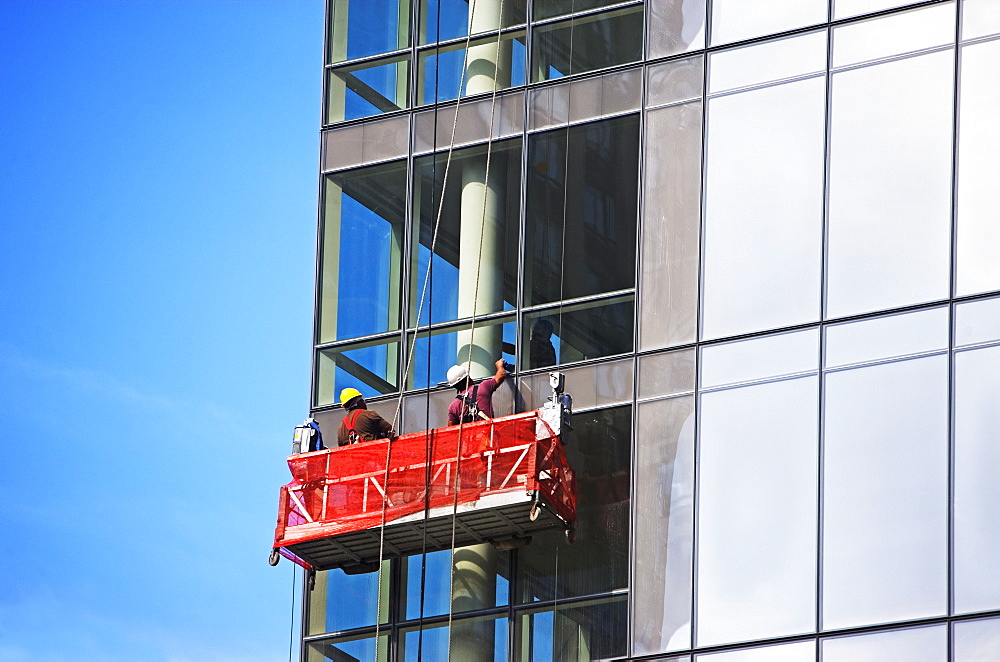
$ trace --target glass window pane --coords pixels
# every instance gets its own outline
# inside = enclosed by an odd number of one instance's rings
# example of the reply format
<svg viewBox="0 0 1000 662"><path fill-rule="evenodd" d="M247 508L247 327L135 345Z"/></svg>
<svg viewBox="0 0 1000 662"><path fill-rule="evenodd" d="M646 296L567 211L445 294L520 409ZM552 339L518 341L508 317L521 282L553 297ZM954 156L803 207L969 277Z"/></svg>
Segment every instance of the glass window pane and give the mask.
<svg viewBox="0 0 1000 662"><path fill-rule="evenodd" d="M426 618L445 614L465 611L491 608L508 604L510 569L509 552L496 550L490 543L457 548L452 556L451 549L410 556L402 560L403 579L402 583L405 588L405 619ZM454 588L450 606L448 597L449 585ZM451 570L454 557L454 585L452 581Z"/></svg>
<svg viewBox="0 0 1000 662"><path fill-rule="evenodd" d="M823 567L823 628L831 629L942 615L947 607L948 492L948 356L932 356L826 374Z"/></svg>
<svg viewBox="0 0 1000 662"><path fill-rule="evenodd" d="M337 395L344 388L350 387L358 389L366 398L397 391L397 374L399 358L399 344L397 340L380 339L364 343L320 351L317 358L316 393L315 406L322 406L338 402Z"/></svg>
<svg viewBox="0 0 1000 662"><path fill-rule="evenodd" d="M962 39L970 39L1000 33L1000 0L964 0L962 4Z"/></svg>
<svg viewBox="0 0 1000 662"><path fill-rule="evenodd" d="M614 4L618 4L622 0L534 0L533 11L533 20L540 20L569 14L582 12Z"/></svg>
<svg viewBox="0 0 1000 662"><path fill-rule="evenodd" d="M638 391L640 399L681 394L692 392L695 386L695 350L691 349L644 356L639 358L639 386Z"/></svg>
<svg viewBox="0 0 1000 662"><path fill-rule="evenodd" d="M578 410L629 403L632 399L633 361L630 357L617 360L579 366L560 370L565 376L566 392L572 396L574 408ZM549 381L548 371L520 377L520 394L524 411L538 408L551 397L552 390Z"/></svg>
<svg viewBox="0 0 1000 662"><path fill-rule="evenodd" d="M829 261L827 316L834 317L911 304L948 296L950 271L953 53L949 51L833 74L828 257Z"/></svg>
<svg viewBox="0 0 1000 662"><path fill-rule="evenodd" d="M809 632L815 628L817 519L818 423L818 377L810 377L702 394L700 417L697 590L697 645L702 646Z"/></svg>
<svg viewBox="0 0 1000 662"><path fill-rule="evenodd" d="M386 60L382 60L328 70L326 116L325 120L327 124L395 111L408 107L408 85L409 59L407 55Z"/></svg>
<svg viewBox="0 0 1000 662"><path fill-rule="evenodd" d="M473 3L468 0L421 0L420 21L421 31L419 43L431 43L469 35L469 19L470 7L474 6L473 25L472 31L474 35L483 32L524 23L526 19L526 0L502 0L503 20L500 20L501 0L478 0Z"/></svg>
<svg viewBox="0 0 1000 662"><path fill-rule="evenodd" d="M520 182L521 141L515 139L453 151L449 167L447 152L421 157L415 161L414 220L411 262L410 322L423 325L511 310L516 302ZM449 177L441 202L442 185L446 169Z"/></svg>
<svg viewBox="0 0 1000 662"><path fill-rule="evenodd" d="M535 305L635 287L635 272L638 175L638 114L536 134L529 137L526 203L524 289L525 305Z"/></svg>
<svg viewBox="0 0 1000 662"><path fill-rule="evenodd" d="M996 443L1000 419L1000 347L955 353L955 546L954 551L955 609L958 613L1000 609L1000 577L995 570L1000 554L1000 483L996 480L1000 472L1000 446Z"/></svg>
<svg viewBox="0 0 1000 662"><path fill-rule="evenodd" d="M956 295L963 295L1000 289L1000 260L996 260L996 247L1000 245L1000 223L996 223L995 186L1000 177L1000 161L996 156L1000 151L1000 133L997 129L996 110L1000 105L1000 86L996 85L997 72L1000 67L1000 40L963 47L961 69L959 156Z"/></svg>
<svg viewBox="0 0 1000 662"><path fill-rule="evenodd" d="M331 0L329 4L328 63L334 63L403 49L409 45L410 0Z"/></svg>
<svg viewBox="0 0 1000 662"><path fill-rule="evenodd" d="M523 370L547 367L630 352L633 346L634 295L625 295L608 299L602 299L525 313L521 357Z"/></svg>
<svg viewBox="0 0 1000 662"><path fill-rule="evenodd" d="M440 48L426 49L420 52L418 62L418 104L427 104L455 99L458 95L458 84L463 84L462 96L480 94L525 84L525 33L521 31L502 35L499 39L495 36L474 41L470 44L466 56L465 41ZM463 77L462 71L463 65L467 68Z"/></svg>
<svg viewBox="0 0 1000 662"><path fill-rule="evenodd" d="M450 633L447 621L437 624L402 628L400 632L400 649L398 659L408 662L417 662L421 660L466 660L480 662L506 662L508 658L507 652L508 636L507 631L508 621L506 617L487 616L478 618L456 619L452 622Z"/></svg>
<svg viewBox="0 0 1000 662"><path fill-rule="evenodd" d="M876 60L900 54L953 43L955 38L955 6L952 2L927 8L851 24L836 28L833 35L834 43L833 66L837 68L848 65Z"/></svg>
<svg viewBox="0 0 1000 662"><path fill-rule="evenodd" d="M749 648L720 653L704 654L696 656L696 662L813 662L816 658L816 648L814 640L755 648Z"/></svg>
<svg viewBox="0 0 1000 662"><path fill-rule="evenodd" d="M383 561L382 572L373 572L355 575L347 575L341 569L317 572L313 590L309 593L306 632L310 635L341 631L375 625L377 611L383 624L388 621L388 594L390 561ZM382 583L382 609L377 609L380 579Z"/></svg>
<svg viewBox="0 0 1000 662"><path fill-rule="evenodd" d="M826 66L826 32L815 32L804 35L772 41L747 47L732 49L710 55L710 67L709 90L710 94L816 73L824 73Z"/></svg>
<svg viewBox="0 0 1000 662"><path fill-rule="evenodd" d="M993 298L956 305L955 346L961 346L1000 340L1000 298Z"/></svg>
<svg viewBox="0 0 1000 662"><path fill-rule="evenodd" d="M686 101L700 101L703 92L704 82L704 56L698 55L691 57L649 66L647 70L647 108Z"/></svg>
<svg viewBox="0 0 1000 662"><path fill-rule="evenodd" d="M701 388L708 388L818 370L819 338L817 329L781 334L701 348Z"/></svg>
<svg viewBox="0 0 1000 662"><path fill-rule="evenodd" d="M953 627L953 662L987 662L995 657L997 652L1000 648L1000 619L983 619L985 620L965 621L955 623Z"/></svg>
<svg viewBox="0 0 1000 662"><path fill-rule="evenodd" d="M825 80L816 78L713 99L709 106L707 150L703 338L716 338L817 320L820 314L823 196Z"/></svg>
<svg viewBox="0 0 1000 662"><path fill-rule="evenodd" d="M469 364L470 375L475 379L481 379L496 374L495 362L501 358L513 363L516 355L516 324L512 316L477 321L474 328L469 323L444 328L433 327L429 336L427 331L419 331L412 353L410 372L406 385L407 390L437 386L445 382L448 369L457 364ZM407 342L412 343L412 334Z"/></svg>
<svg viewBox="0 0 1000 662"><path fill-rule="evenodd" d="M574 430L569 434L566 449L567 458L576 475L578 499L575 543L569 544L561 530L534 535L532 544L517 550L518 601L524 603L604 593L628 587L631 442L631 407L627 406L573 414Z"/></svg>
<svg viewBox="0 0 1000 662"><path fill-rule="evenodd" d="M947 630L945 626L935 626L885 632L859 636L844 637L827 639L822 642L822 662L884 662L888 660L905 660L909 662L938 662L948 659L947 642Z"/></svg>
<svg viewBox="0 0 1000 662"><path fill-rule="evenodd" d="M532 40L532 82L538 82L637 61L642 58L642 45L643 9L642 4L617 10L541 26L534 30Z"/></svg>
<svg viewBox="0 0 1000 662"><path fill-rule="evenodd" d="M374 634L362 634L345 637L306 642L306 662L342 662L346 660L372 660L376 662L386 662L388 658L388 635L379 635L377 655Z"/></svg>
<svg viewBox="0 0 1000 662"><path fill-rule="evenodd" d="M833 0L834 6L834 20L837 20L857 15L872 13L897 7L913 4L913 0Z"/></svg>
<svg viewBox="0 0 1000 662"><path fill-rule="evenodd" d="M650 59L664 57L702 48L705 42L705 28L706 0L647 0L648 12L648 22L647 39Z"/></svg>
<svg viewBox="0 0 1000 662"><path fill-rule="evenodd" d="M523 662L585 662L618 658L627 653L627 604L626 595L618 597L521 612L517 618L517 630L515 634L515 652L513 659Z"/></svg>
<svg viewBox="0 0 1000 662"><path fill-rule="evenodd" d="M948 345L948 324L949 312L947 306L930 310L890 316L826 327L827 340L826 351L826 367L835 367L947 349Z"/></svg>
<svg viewBox="0 0 1000 662"><path fill-rule="evenodd" d="M635 530L633 612L642 616L633 620L634 653L643 654L681 650L691 647L691 616L694 462L694 397L687 396L644 403L638 406L634 521L641 523Z"/></svg>
<svg viewBox="0 0 1000 662"><path fill-rule="evenodd" d="M646 135L645 202L642 228L640 314L640 349L645 350L693 342L696 338L698 298L698 275L701 205L702 106L700 101L647 112Z"/></svg>
<svg viewBox="0 0 1000 662"><path fill-rule="evenodd" d="M406 174L405 161L326 176L324 183L324 201L322 230L318 343L324 343L342 339L371 335L400 328L401 256L405 218Z"/></svg>
<svg viewBox="0 0 1000 662"><path fill-rule="evenodd" d="M827 0L733 0L713 0L711 33L713 45L736 41L789 30L812 24L825 22L827 17Z"/></svg>

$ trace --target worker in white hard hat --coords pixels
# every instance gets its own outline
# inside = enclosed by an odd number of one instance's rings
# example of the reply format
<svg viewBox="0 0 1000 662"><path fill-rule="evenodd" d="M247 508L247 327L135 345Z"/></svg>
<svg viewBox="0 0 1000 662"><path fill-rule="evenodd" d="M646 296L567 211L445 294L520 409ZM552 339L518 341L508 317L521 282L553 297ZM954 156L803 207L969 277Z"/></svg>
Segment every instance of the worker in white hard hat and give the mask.
<svg viewBox="0 0 1000 662"><path fill-rule="evenodd" d="M392 437L393 433L392 425L377 413L368 409L361 393L355 388L346 388L341 391L340 401L347 413L338 431L338 445L342 446L359 442Z"/></svg>
<svg viewBox="0 0 1000 662"><path fill-rule="evenodd" d="M456 389L457 393L448 410L448 425L455 425L463 422L468 423L493 418L494 414L492 398L494 392L507 376L504 359L500 359L495 363L496 369L495 375L478 383L474 383L469 374L467 367L463 365L452 366L447 373L447 383Z"/></svg>

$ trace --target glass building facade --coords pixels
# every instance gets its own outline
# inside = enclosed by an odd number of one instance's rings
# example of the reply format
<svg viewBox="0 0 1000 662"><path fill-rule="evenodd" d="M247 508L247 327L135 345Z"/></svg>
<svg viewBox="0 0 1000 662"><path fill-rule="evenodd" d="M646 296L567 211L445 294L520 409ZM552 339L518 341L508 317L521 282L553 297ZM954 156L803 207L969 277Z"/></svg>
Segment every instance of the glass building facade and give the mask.
<svg viewBox="0 0 1000 662"><path fill-rule="evenodd" d="M304 592L302 660L588 661L610 659L721 662L1000 660L1000 156L1000 0L329 0L327 9L312 413L331 437L343 414L336 401L342 387L355 387L403 433L441 426L454 391L440 385L450 365L470 359L477 377L503 356L517 369L495 398L498 416L538 407L554 365L566 373L576 412L567 454L579 477L579 521L574 545L555 531L519 549L500 551L487 544L387 561L379 574L318 573L314 590Z"/></svg>

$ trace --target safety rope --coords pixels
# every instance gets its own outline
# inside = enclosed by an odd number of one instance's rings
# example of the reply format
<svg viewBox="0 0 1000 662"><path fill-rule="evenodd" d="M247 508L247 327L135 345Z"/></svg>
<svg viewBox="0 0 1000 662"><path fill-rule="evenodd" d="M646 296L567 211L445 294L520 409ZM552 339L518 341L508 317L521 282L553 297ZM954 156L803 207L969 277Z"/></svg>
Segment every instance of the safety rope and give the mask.
<svg viewBox="0 0 1000 662"><path fill-rule="evenodd" d="M499 0L498 15L497 36L489 128L484 176L482 211L477 255L481 257L486 228L487 203L489 195L489 178L491 162L496 100L497 94L503 18L504 0ZM459 421L458 439L456 446L455 483L453 493L450 551L449 600L448 625L448 648L447 661L451 661L453 634L452 627L454 607L455 555L458 497L458 492L461 485L460 470L461 452L465 420L463 404ZM478 305L478 297L482 260L476 262L475 283L472 316L469 333L468 352L466 364L471 367ZM470 15L470 34L472 22Z"/></svg>
<svg viewBox="0 0 1000 662"><path fill-rule="evenodd" d="M289 645L288 662L292 662L292 656L294 636L295 610L296 577L297 564L292 564L292 584L290 618Z"/></svg>

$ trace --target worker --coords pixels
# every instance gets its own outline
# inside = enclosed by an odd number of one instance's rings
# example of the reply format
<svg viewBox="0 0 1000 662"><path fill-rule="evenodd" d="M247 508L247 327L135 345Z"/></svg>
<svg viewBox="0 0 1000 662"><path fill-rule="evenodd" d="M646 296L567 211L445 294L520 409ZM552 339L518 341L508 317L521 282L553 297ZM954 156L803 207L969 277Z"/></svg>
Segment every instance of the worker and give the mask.
<svg viewBox="0 0 1000 662"><path fill-rule="evenodd" d="M544 318L539 318L532 327L529 348L529 363L531 368L539 368L557 365L557 359L555 349L551 339L554 330L551 322Z"/></svg>
<svg viewBox="0 0 1000 662"><path fill-rule="evenodd" d="M362 395L356 388L346 388L341 391L340 398L341 404L348 413L341 424L338 433L338 445L342 446L363 441L367 441L393 437L392 425L377 413L368 409Z"/></svg>
<svg viewBox="0 0 1000 662"><path fill-rule="evenodd" d="M492 398L494 392L507 376L504 359L500 359L495 363L496 369L495 375L478 383L473 382L466 367L462 365L452 366L447 373L447 383L455 388L458 394L451 404L448 411L448 425L455 425L462 422L467 423L493 418L494 414Z"/></svg>

